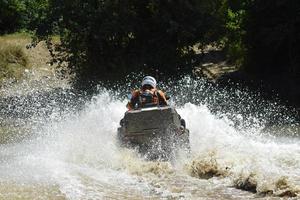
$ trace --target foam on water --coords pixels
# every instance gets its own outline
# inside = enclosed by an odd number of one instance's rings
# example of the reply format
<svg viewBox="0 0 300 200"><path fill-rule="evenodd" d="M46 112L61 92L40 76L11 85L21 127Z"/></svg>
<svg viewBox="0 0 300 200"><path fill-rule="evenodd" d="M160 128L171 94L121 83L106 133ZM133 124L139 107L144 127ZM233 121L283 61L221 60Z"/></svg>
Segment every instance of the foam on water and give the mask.
<svg viewBox="0 0 300 200"><path fill-rule="evenodd" d="M190 124L192 153L194 157L191 166L194 171L198 166L198 174L203 174L206 168L212 167L213 171L210 169L206 172L215 175L229 176L233 180L233 185L239 188L245 189L247 182L251 178L254 185L252 191L256 191L260 193L273 193L279 195L290 192L294 196L299 194L300 179L299 175L300 159L300 143L299 139L293 141L296 143L285 144L279 137L273 138L266 137L261 133L261 129L256 129L243 130L243 132L248 132L248 134L242 133L238 131L225 119L220 119L210 113L206 106L199 106L187 104L179 110L181 114Z"/></svg>
<svg viewBox="0 0 300 200"><path fill-rule="evenodd" d="M191 152L191 157L180 157L174 162L147 162L132 149L122 149L118 147L116 139L116 132L120 119L124 116L126 100L117 100L108 90L100 89L100 93L91 99L83 109L76 113L69 114L65 117L51 119L41 126L35 129L30 138L18 143L0 145L0 185L15 185L19 187L23 185L42 185L54 193L50 198L62 197L68 199L98 199L110 197L115 198L129 199L170 197L181 198L208 198L239 199L241 195L245 197L253 194L241 193L237 190L231 191L231 186L244 190L277 196L295 196L300 195L300 141L298 137L286 143L284 138L263 134L263 127L254 123L246 128L236 127L234 122L229 118L212 113L208 105L204 103L183 103L178 109L179 114L185 119L190 130ZM209 190L219 193L214 197ZM10 197L15 197L24 193L11 195ZM42 191L41 198L45 195ZM0 190L0 194L4 192Z"/></svg>

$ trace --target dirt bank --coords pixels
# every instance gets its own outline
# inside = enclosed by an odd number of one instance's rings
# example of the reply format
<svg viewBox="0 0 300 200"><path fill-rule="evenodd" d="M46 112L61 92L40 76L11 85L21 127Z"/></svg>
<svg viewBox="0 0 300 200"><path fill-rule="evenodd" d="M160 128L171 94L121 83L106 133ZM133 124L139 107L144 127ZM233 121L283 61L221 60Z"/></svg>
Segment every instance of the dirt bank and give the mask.
<svg viewBox="0 0 300 200"><path fill-rule="evenodd" d="M31 35L23 33L17 33L8 35L0 36L0 46L5 46L8 48L18 48L25 60L24 64L11 59L6 59L9 55L4 53L5 58L3 58L7 60L7 65L11 66L13 63L14 70L10 74L5 76L2 80L0 84L0 96L7 96L28 93L29 91L44 90L47 88L68 87L68 80L60 77L55 65L50 65L51 56L46 46L45 42L41 42L35 47L29 48L32 39ZM4 66L0 66L4 74L8 74L6 69Z"/></svg>
<svg viewBox="0 0 300 200"><path fill-rule="evenodd" d="M199 66L195 68L194 73L198 76L205 77L210 81L223 88L228 87L239 85L239 87L246 87L252 91L259 92L262 97L266 99L278 101L278 103L285 105L293 109L297 110L299 118L300 120L300 74L279 74L274 71L270 71L266 76L260 73L256 74L252 74L247 72L240 68L232 64L227 61L226 55L221 49L213 48L208 48L205 52L199 55L201 62Z"/></svg>

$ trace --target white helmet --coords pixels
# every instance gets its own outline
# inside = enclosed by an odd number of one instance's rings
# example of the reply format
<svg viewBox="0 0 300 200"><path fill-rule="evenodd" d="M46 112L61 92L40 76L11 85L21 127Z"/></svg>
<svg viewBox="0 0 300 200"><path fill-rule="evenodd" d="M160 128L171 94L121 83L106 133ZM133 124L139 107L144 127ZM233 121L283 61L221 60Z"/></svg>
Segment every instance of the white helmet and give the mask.
<svg viewBox="0 0 300 200"><path fill-rule="evenodd" d="M144 77L142 82L142 86L146 85L150 85L154 88L156 88L156 85L157 83L154 77L150 76L145 76L147 77Z"/></svg>

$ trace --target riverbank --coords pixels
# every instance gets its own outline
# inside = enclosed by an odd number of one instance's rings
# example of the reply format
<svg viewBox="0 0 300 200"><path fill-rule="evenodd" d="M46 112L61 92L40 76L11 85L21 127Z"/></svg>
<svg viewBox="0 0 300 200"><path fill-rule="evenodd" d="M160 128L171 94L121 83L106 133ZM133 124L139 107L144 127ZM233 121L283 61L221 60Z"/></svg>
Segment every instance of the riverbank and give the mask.
<svg viewBox="0 0 300 200"><path fill-rule="evenodd" d="M261 97L267 100L275 101L279 104L284 105L298 113L298 117L300 121L300 75L296 74L282 74L275 71L270 71L267 75L262 73L254 74L246 71L241 67L239 67L227 61L226 54L220 49L212 48L205 52L201 56L201 64L195 68L194 73L196 76L205 77L209 81L215 84L219 87L224 88L233 88L231 87L246 88L255 93L259 93Z"/></svg>
<svg viewBox="0 0 300 200"><path fill-rule="evenodd" d="M38 43L36 47L29 48L31 41L31 35L26 33L17 33L13 34L0 36L0 54L6 63L0 61L2 66L8 67L2 67L0 79L0 96L4 97L24 95L38 91L50 91L56 88L70 88L69 78L62 78L57 70L56 65L51 65L51 56L46 46L45 42ZM292 110L300 108L300 90L296 90L300 84L296 74L293 78L272 73L264 80L245 72L238 67L227 61L226 53L220 49L209 46L202 52L197 52L200 60L200 65L194 69L194 75L198 77L204 77L215 84L221 87L230 87L230 85L239 85L239 87L245 87L255 92L259 92L263 98L276 101L291 108ZM11 53L7 53L8 49L16 49ZM54 41L59 42L57 37ZM7 77L2 76L6 73ZM298 117L300 120L300 113Z"/></svg>
<svg viewBox="0 0 300 200"><path fill-rule="evenodd" d="M0 36L0 62L1 66L0 75L0 96L5 97L3 96L22 95L32 91L43 90L60 87L69 87L68 80L59 76L59 73L56 69L56 65L51 65L51 56L46 46L45 42L38 43L36 47L32 48L30 46L32 39L31 35L27 33L16 33L12 34ZM54 40L58 42L58 39Z"/></svg>

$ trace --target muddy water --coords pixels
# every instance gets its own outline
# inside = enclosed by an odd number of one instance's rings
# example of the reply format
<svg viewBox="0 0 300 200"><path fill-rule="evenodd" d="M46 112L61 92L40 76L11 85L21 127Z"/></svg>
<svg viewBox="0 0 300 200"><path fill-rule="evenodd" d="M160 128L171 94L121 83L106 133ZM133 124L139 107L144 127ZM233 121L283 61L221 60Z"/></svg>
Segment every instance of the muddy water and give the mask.
<svg viewBox="0 0 300 200"><path fill-rule="evenodd" d="M116 130L125 110L125 101L110 99L108 92L101 92L79 112L67 115L58 120L55 113L45 123L41 123L33 129L29 136L19 141L16 133L15 139L0 145L0 199L250 199L259 198L263 199L300 198L300 137L285 137L285 133L269 134L264 133L264 127L256 126L240 129L234 128L233 122L225 117L220 118L210 112L207 106L188 103L178 108L178 113L187 120L187 125L190 130L191 152L190 156L180 155L172 162L147 161L132 149L120 149L116 142Z"/></svg>

